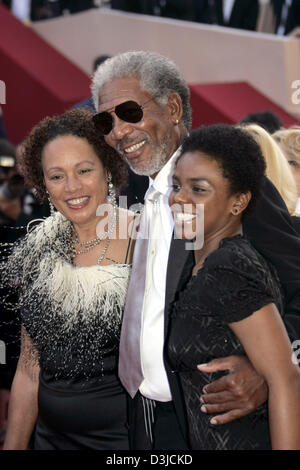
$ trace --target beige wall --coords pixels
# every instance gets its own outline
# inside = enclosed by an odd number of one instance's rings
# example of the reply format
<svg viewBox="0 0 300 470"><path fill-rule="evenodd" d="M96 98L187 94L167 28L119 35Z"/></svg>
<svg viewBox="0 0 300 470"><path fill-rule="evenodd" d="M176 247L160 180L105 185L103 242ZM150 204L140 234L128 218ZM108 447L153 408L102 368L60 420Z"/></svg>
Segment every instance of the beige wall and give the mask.
<svg viewBox="0 0 300 470"><path fill-rule="evenodd" d="M300 79L300 40L286 37L280 37L270 34L244 31L195 23L120 12L105 8L101 8L69 16L33 24L33 29L90 75L94 57L103 54L111 55L128 50L154 50L172 58L178 65L188 83L224 82L229 81L247 81L268 97L299 118L300 114L300 104L293 104L291 98L294 91L291 87L292 82Z"/></svg>

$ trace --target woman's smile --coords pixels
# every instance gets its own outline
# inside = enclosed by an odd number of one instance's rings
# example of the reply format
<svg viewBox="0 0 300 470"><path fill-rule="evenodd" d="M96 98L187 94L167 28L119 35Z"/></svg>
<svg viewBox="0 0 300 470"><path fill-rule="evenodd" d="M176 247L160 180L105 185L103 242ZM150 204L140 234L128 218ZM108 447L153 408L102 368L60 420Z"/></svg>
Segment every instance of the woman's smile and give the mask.
<svg viewBox="0 0 300 470"><path fill-rule="evenodd" d="M89 202L90 198L89 196L85 196L83 197L79 197L70 199L66 201L67 204L70 209L77 210L81 209L85 207L86 207Z"/></svg>
<svg viewBox="0 0 300 470"><path fill-rule="evenodd" d="M43 150L42 162L46 187L49 193L51 201L56 208L76 226L89 226L95 229L96 225L99 220L96 216L97 210L100 205L106 202L107 194L107 176L102 164L91 145L83 138L71 135L60 136L48 143Z"/></svg>

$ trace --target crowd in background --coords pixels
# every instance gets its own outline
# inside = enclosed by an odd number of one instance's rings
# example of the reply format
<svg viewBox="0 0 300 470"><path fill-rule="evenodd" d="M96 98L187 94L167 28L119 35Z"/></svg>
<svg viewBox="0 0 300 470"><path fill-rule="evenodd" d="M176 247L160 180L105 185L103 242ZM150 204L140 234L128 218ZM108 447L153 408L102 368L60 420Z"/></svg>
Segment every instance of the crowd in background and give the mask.
<svg viewBox="0 0 300 470"><path fill-rule="evenodd" d="M260 4L259 0L152 0L111 0L111 8L131 12L179 19L223 26L248 30L255 30L259 14ZM300 0L270 0L271 5L275 19L275 33L281 35L288 34L300 24Z"/></svg>
<svg viewBox="0 0 300 470"><path fill-rule="evenodd" d="M30 21L36 21L45 20L57 17L67 13L77 13L94 7L94 0L2 0L0 3L2 3L6 6L11 9L12 13L21 20L25 22Z"/></svg>
<svg viewBox="0 0 300 470"><path fill-rule="evenodd" d="M255 30L259 11L259 0L238 0L234 1L208 0L112 0L105 3L113 8L129 12L152 15L210 24L215 24L249 30ZM22 230L31 220L49 215L48 202L42 206L38 204L34 192L29 188L25 188L23 179L17 168L17 162L18 152L22 152L22 142L16 147L10 144L0 115L0 240L9 242L13 241L22 234ZM285 192L280 191L274 180L273 182L281 194L292 216L298 218L295 227L299 232L300 208L300 128L285 129L279 118L270 112L246 116L239 124L251 123L257 123L268 132L263 138L267 139L274 134L274 142L276 141L282 153L277 159L284 155L295 179L295 189L292 196L284 197ZM52 0L35 0L24 2L1 0L3 4L10 8L14 14L24 20L37 21L57 17L67 12L74 13L96 7L98 3L91 0ZM276 33L281 35L288 34L295 28L300 25L300 0L271 0L276 21ZM0 376L0 442L1 440L1 428L5 419L4 408L1 404L1 400L5 400L2 390L10 388L15 363L11 364L7 368L6 372Z"/></svg>
<svg viewBox="0 0 300 470"><path fill-rule="evenodd" d="M260 9L260 0L112 0L108 1L84 0L0 0L5 5L20 19L26 22L44 20L67 14L71 14L102 6L133 13L144 14L217 25L248 30L256 30ZM300 0L269 0L275 21L274 32L279 35L287 35L300 25Z"/></svg>

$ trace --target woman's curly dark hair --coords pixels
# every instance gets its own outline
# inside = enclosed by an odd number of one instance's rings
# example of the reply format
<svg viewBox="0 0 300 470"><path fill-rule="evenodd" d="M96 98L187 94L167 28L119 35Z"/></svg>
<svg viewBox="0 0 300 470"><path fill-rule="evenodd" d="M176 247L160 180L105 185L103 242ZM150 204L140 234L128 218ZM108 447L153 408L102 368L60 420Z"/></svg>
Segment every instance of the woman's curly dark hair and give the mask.
<svg viewBox="0 0 300 470"><path fill-rule="evenodd" d="M18 165L25 181L26 186L36 189L36 197L42 202L46 201L47 197L42 166L42 153L46 144L58 137L70 135L86 139L93 148L96 154L99 158L104 168L111 172L113 184L118 188L122 189L126 187L128 175L126 165L117 152L105 143L104 138L100 136L92 121L93 112L86 108L76 108L68 111L61 115L45 118L32 129L28 137L24 140L18 161Z"/></svg>
<svg viewBox="0 0 300 470"><path fill-rule="evenodd" d="M180 155L177 161L181 158L184 153L198 151L210 157L218 163L222 171L223 175L229 182L231 194L240 193L244 193L250 191L252 196L246 209L243 214L248 213L254 206L259 195L266 167L265 161L259 146L250 134L239 128L226 124L214 124L216 125L203 126L192 131L183 141Z"/></svg>

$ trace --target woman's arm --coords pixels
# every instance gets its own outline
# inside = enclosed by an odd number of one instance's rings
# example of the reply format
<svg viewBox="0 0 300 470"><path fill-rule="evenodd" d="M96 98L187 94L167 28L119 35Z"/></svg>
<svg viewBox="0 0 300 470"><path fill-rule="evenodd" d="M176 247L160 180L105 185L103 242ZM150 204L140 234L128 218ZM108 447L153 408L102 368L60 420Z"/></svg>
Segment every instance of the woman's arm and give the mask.
<svg viewBox="0 0 300 470"><path fill-rule="evenodd" d="M300 373L298 365L294 364L292 360L292 350L289 338L279 313L274 304L269 304L250 316L240 321L228 324L242 344L248 357L257 371L266 380L269 390L269 420L272 448L278 450L300 450Z"/></svg>
<svg viewBox="0 0 300 470"><path fill-rule="evenodd" d="M5 450L26 450L37 419L38 410L37 395L38 397L39 374L40 370L36 353L33 344L24 327L22 327L21 338L21 352L12 386L9 403L8 420L8 424L6 436L3 448Z"/></svg>

